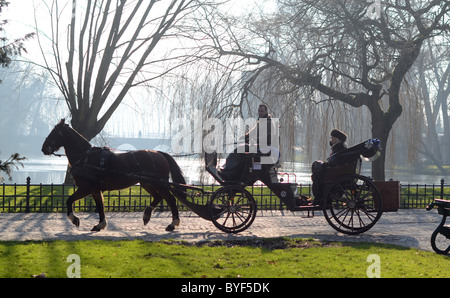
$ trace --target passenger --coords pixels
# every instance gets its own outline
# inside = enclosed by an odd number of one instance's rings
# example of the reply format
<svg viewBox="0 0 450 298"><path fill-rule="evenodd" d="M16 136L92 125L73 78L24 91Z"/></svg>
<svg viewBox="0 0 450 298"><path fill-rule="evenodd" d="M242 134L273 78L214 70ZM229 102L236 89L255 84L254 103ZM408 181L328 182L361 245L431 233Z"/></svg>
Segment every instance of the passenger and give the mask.
<svg viewBox="0 0 450 298"><path fill-rule="evenodd" d="M314 204L319 203L323 190L322 183L324 176L324 170L329 163L319 160L312 163L312 174L311 178L313 183L312 184L312 190L314 198ZM331 156L343 150L347 149L347 145L346 141L348 136L343 132L337 129L333 129L330 134L331 138L329 143L331 147ZM298 205L306 205L311 204L311 199L305 196L301 196L299 200Z"/></svg>
<svg viewBox="0 0 450 298"><path fill-rule="evenodd" d="M346 142L347 138L347 135L341 131L336 129L333 129L330 134L331 136L330 142L331 150L332 150L331 155L332 155L345 149L348 147Z"/></svg>

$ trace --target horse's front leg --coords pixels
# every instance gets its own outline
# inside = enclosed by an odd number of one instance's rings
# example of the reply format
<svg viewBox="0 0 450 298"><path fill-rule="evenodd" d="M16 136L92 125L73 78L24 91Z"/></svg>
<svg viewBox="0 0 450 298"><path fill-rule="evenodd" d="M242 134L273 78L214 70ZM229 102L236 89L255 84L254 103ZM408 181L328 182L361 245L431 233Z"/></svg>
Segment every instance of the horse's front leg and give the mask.
<svg viewBox="0 0 450 298"><path fill-rule="evenodd" d="M74 215L73 208L73 204L78 200L82 198L83 198L89 194L89 192L80 188L78 188L67 200L66 205L67 203L67 215L69 219L75 226L79 227L80 223L80 221L78 217Z"/></svg>
<svg viewBox="0 0 450 298"><path fill-rule="evenodd" d="M104 202L103 195L101 191L97 191L99 192L94 192L92 195L96 204L96 209L99 215L99 224L93 227L91 231L99 231L106 228L107 226L107 222L105 217L104 206Z"/></svg>

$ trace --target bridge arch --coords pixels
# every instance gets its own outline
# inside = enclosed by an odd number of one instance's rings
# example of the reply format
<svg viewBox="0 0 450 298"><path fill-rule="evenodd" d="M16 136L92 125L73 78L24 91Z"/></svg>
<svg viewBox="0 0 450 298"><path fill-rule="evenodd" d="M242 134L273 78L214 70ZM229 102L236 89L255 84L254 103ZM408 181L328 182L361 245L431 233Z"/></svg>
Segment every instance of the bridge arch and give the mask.
<svg viewBox="0 0 450 298"><path fill-rule="evenodd" d="M136 150L136 148L132 145L128 143L126 143L119 145L117 148L117 150L128 151Z"/></svg>

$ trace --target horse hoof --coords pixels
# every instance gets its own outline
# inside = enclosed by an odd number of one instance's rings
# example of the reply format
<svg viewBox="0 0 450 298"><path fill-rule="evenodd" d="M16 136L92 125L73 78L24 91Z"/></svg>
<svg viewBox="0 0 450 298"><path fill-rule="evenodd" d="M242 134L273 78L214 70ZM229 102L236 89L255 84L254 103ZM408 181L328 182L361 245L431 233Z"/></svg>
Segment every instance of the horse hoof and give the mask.
<svg viewBox="0 0 450 298"><path fill-rule="evenodd" d="M147 225L150 220L150 217L148 217L144 215L143 219L144 225Z"/></svg>
<svg viewBox="0 0 450 298"><path fill-rule="evenodd" d="M68 215L69 218L72 223L78 228L80 225L80 221L78 217L74 216L74 214L72 213Z"/></svg>
<svg viewBox="0 0 450 298"><path fill-rule="evenodd" d="M105 222L100 222L100 223L92 228L91 231L97 231L97 232L102 230L106 228L107 227L107 223Z"/></svg>
<svg viewBox="0 0 450 298"><path fill-rule="evenodd" d="M143 219L144 225L147 225L150 220L151 216L151 215L144 213Z"/></svg>
<svg viewBox="0 0 450 298"><path fill-rule="evenodd" d="M175 227L180 225L180 220L178 219L174 219L171 224L167 226L166 231L171 231L175 230Z"/></svg>
<svg viewBox="0 0 450 298"><path fill-rule="evenodd" d="M143 219L144 225L147 225L150 220L152 211L154 209L151 207L147 207L144 212Z"/></svg>
<svg viewBox="0 0 450 298"><path fill-rule="evenodd" d="M152 213L153 209L155 209L154 207L150 206L146 208L145 208L144 212L144 216L142 218L144 221L144 226L147 225L150 220L151 216L152 218Z"/></svg>

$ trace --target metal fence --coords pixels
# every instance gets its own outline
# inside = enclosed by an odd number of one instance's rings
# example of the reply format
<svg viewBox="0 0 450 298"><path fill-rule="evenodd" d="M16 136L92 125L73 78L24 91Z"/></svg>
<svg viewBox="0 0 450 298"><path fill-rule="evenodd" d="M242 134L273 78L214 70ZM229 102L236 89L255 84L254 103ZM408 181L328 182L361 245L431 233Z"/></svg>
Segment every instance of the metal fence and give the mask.
<svg viewBox="0 0 450 298"><path fill-rule="evenodd" d="M75 191L76 187L72 185L52 184L32 184L29 178L26 184L0 184L0 212L66 212L66 199ZM438 184L401 184L401 192L400 209L407 209L415 208L420 209L424 208L436 198L450 199L450 185L445 185L443 178ZM130 188L119 191L104 191L104 204L106 212L119 212L142 211L150 204L153 199L139 184ZM265 185L254 185L246 189L255 197L259 209L284 210L285 206ZM74 211L87 212L95 212L95 202L90 196L75 202ZM202 194L195 191L189 194L197 204L206 204L209 198L209 194ZM300 194L311 196L311 184L299 184L298 190ZM221 185L195 185L210 193L219 188ZM168 211L169 207L163 200L157 210L162 211ZM180 211L187 210L184 206L178 203Z"/></svg>

